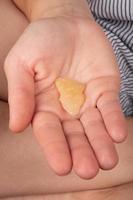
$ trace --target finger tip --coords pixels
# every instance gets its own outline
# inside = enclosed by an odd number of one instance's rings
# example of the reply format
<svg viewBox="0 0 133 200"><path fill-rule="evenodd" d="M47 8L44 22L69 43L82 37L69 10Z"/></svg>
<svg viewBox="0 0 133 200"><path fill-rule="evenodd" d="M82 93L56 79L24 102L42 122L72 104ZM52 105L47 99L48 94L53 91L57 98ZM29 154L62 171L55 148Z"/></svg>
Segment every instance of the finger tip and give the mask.
<svg viewBox="0 0 133 200"><path fill-rule="evenodd" d="M101 156L101 158L99 162L100 164L101 169L106 170L110 170L116 167L119 161L118 155L116 154L114 155L105 155Z"/></svg>
<svg viewBox="0 0 133 200"><path fill-rule="evenodd" d="M17 127L9 126L10 131L14 134L18 134L22 132L24 130L22 129L19 127L20 128Z"/></svg>
<svg viewBox="0 0 133 200"><path fill-rule="evenodd" d="M113 138L114 142L119 143L124 142L126 139L128 135L128 131L126 130L117 130L119 131L115 131L112 135L112 140Z"/></svg>
<svg viewBox="0 0 133 200"><path fill-rule="evenodd" d="M87 162L83 162L78 165L80 166L75 166L74 169L75 172L80 178L85 179L91 179L95 177L98 173L99 172L99 168L98 164L91 162L93 163Z"/></svg>
<svg viewBox="0 0 133 200"><path fill-rule="evenodd" d="M95 169L93 168L87 169L83 168L77 171L74 172L80 177L80 178L88 180L89 179L93 179L98 173L99 169Z"/></svg>
<svg viewBox="0 0 133 200"><path fill-rule="evenodd" d="M119 143L124 142L126 139L128 135L128 129L125 118L122 118L124 119L119 122L119 120L117 124L116 122L114 125L112 123L112 127L109 132L110 132L110 135L114 142Z"/></svg>
<svg viewBox="0 0 133 200"><path fill-rule="evenodd" d="M23 124L16 121L17 122L14 122L10 121L9 124L9 128L13 134L14 132L15 134L20 133L26 128L27 128L28 124Z"/></svg>
<svg viewBox="0 0 133 200"><path fill-rule="evenodd" d="M72 169L72 165L69 163L67 164L59 164L52 167L52 168L57 175L60 176L64 176L70 173Z"/></svg>
<svg viewBox="0 0 133 200"><path fill-rule="evenodd" d="M48 162L53 171L59 176L63 176L69 174L71 172L72 168L72 163L71 159L66 156L64 156L64 158L55 157L57 158L55 159L49 160L48 158Z"/></svg>

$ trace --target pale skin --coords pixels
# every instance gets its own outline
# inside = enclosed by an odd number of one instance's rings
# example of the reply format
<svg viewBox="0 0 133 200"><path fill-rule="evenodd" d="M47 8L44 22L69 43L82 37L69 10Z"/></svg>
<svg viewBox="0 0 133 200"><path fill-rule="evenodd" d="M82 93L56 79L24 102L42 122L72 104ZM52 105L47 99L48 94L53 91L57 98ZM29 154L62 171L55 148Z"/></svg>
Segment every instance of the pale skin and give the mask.
<svg viewBox="0 0 133 200"><path fill-rule="evenodd" d="M116 147L119 157L119 163L112 171L101 171L93 180L84 180L75 175L74 171L66 176L62 177L55 175L48 165L42 152L33 135L30 127L19 135L13 135L11 131L9 131L8 124L8 104L0 102L0 158L1 162L0 167L0 198L8 200L45 200L58 200L62 199L75 200L79 199L86 200L86 199L93 200L118 200L116 199L125 200L125 199L132 200L133 195L132 191L133 183L132 185L133 177L133 155L132 151L133 131L133 119L127 119L128 135L126 142L116 145ZM3 71L3 65L5 57L12 46L26 27L28 23L25 17L15 7L9 0L0 1L0 27L2 31L0 33L0 98L6 101L7 95L6 83ZM55 193L62 193L67 191L67 194L63 194L49 195ZM86 193L82 191L86 189ZM75 191L75 193L71 193L71 191ZM40 196L33 196L37 194ZM106 187L108 189L102 189ZM26 195L32 195L31 197Z"/></svg>
<svg viewBox="0 0 133 200"><path fill-rule="evenodd" d="M128 132L129 136L125 142L116 146L119 156L120 161L118 165L112 170L108 171L100 170L99 174L94 178L90 180L85 180L80 178L72 171L69 175L62 177L55 174L51 169L48 164L34 136L30 127L19 135L15 135L9 130L8 125L8 107L6 102L0 102L0 134L1 138L0 143L0 158L1 162L0 169L0 198L5 198L12 197L12 199L29 200L45 200L53 200L57 199L58 200L63 199L74 200L78 199L85 200L89 197L89 200L112 200L116 199L125 200L125 199L132 200L133 190L133 155L132 151L133 141L133 119L127 119ZM56 194L53 197L52 194Z"/></svg>
<svg viewBox="0 0 133 200"><path fill-rule="evenodd" d="M92 178L96 176L100 168L108 170L113 168L118 163L118 156L113 142L122 142L126 137L127 133L125 121L118 99L119 91L119 76L117 63L111 46L101 28L95 22L90 14L89 8L86 4L86 1L75 1L71 4L69 0L63 2L67 4L62 5L63 0L53 1L49 1L48 5L41 0L39 1L14 1L19 8L23 11L25 15L31 22L27 27L19 39L10 51L5 62L5 70L8 83L8 96L10 112L10 129L15 132L19 132L23 130L32 122L33 131L41 147L50 166L57 174L62 175L69 173L73 169L78 176L87 179ZM55 79L61 76L63 76L80 81L86 85L86 101L81 110L78 117L74 118L64 111L59 101L59 96L54 84ZM53 2L55 3L55 7L50 10L51 6Z"/></svg>

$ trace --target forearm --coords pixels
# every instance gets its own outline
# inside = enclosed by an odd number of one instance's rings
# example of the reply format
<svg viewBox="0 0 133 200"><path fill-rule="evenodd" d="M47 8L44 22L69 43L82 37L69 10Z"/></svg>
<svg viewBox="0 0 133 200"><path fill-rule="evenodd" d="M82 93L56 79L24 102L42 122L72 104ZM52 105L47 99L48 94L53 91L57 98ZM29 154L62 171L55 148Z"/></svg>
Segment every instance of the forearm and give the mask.
<svg viewBox="0 0 133 200"><path fill-rule="evenodd" d="M13 1L16 5L27 17L30 21L33 21L41 18L58 16L65 15L81 16L90 17L91 19L92 15L88 5L87 0L48 0L50 1L43 0L39 0L35 1L31 0L13 0Z"/></svg>

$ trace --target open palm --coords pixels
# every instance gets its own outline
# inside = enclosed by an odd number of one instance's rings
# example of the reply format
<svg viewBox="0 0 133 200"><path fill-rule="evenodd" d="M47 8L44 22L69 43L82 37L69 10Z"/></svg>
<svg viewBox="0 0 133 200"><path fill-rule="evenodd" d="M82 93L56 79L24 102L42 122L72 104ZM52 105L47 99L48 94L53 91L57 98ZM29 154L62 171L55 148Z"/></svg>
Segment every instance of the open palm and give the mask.
<svg viewBox="0 0 133 200"><path fill-rule="evenodd" d="M111 169L116 165L118 158L113 142L120 142L124 140L126 136L126 128L124 119L119 102L119 78L118 67L110 45L100 27L93 21L88 19L65 17L57 17L59 18L44 19L30 24L12 49L7 57L5 64L5 69L8 81L9 95L10 119L10 128L16 132L23 130L32 121L33 130L42 148L49 163L56 173L61 174L66 174L73 168L78 175L84 178L92 178L98 173L99 167L103 169ZM74 117L70 116L62 107L59 101L59 95L54 83L55 79L59 76L76 80L86 84L86 100L78 116Z"/></svg>

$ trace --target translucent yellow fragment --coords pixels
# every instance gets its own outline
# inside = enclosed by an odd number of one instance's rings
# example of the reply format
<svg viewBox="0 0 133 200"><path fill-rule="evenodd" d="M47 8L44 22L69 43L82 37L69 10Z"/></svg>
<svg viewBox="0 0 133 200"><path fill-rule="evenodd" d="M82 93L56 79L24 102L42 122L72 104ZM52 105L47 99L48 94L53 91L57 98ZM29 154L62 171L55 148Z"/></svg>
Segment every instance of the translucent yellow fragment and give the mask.
<svg viewBox="0 0 133 200"><path fill-rule="evenodd" d="M79 113L79 111L85 100L85 96L83 92L84 92L85 86L84 84L80 83L77 81L69 79L59 78L58 78L55 83L58 91L59 91L60 96L60 100L63 107L66 111L72 115L75 115Z"/></svg>

